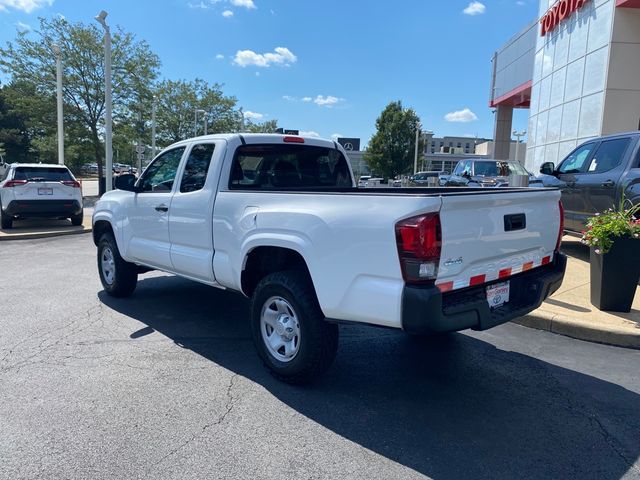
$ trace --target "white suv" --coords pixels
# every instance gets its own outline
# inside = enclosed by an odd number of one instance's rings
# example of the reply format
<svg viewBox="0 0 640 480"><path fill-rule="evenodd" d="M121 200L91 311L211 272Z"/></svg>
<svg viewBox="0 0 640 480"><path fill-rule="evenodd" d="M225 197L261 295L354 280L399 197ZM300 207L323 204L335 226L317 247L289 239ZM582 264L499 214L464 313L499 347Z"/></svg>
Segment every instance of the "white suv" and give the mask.
<svg viewBox="0 0 640 480"><path fill-rule="evenodd" d="M35 218L70 218L73 225L78 226L82 224L83 218L83 204L81 186L66 166L53 164L23 164L15 163L9 165L0 181L0 221L2 230L11 228L14 219Z"/></svg>

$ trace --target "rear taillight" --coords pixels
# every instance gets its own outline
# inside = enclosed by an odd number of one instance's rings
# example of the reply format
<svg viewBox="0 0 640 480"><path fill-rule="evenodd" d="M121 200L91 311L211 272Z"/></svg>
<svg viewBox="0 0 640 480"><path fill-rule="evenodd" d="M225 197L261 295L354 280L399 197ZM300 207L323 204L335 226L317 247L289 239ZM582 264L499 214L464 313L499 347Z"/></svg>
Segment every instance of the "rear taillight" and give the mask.
<svg viewBox="0 0 640 480"><path fill-rule="evenodd" d="M11 188L17 186L25 185L27 182L27 180L9 180L4 184L3 188Z"/></svg>
<svg viewBox="0 0 640 480"><path fill-rule="evenodd" d="M564 231L564 210L563 206L562 201L559 201L558 206L559 204L559 213L560 219L558 236L555 251L558 252L560 251L561 244Z"/></svg>
<svg viewBox="0 0 640 480"><path fill-rule="evenodd" d="M441 253L442 237L439 213L431 213L402 220L395 225L397 245L403 278L408 283L432 283L436 280Z"/></svg>
<svg viewBox="0 0 640 480"><path fill-rule="evenodd" d="M64 180L60 182L64 185L76 188L81 188L81 186L79 182L75 180Z"/></svg>

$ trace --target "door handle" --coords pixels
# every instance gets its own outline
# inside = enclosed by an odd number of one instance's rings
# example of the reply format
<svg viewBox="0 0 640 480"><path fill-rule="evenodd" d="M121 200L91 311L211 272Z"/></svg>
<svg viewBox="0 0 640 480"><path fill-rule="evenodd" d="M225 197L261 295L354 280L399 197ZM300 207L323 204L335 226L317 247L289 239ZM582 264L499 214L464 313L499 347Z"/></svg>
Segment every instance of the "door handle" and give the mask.
<svg viewBox="0 0 640 480"><path fill-rule="evenodd" d="M159 212L167 212L169 207L164 204L160 204L155 207L155 210Z"/></svg>
<svg viewBox="0 0 640 480"><path fill-rule="evenodd" d="M612 180L608 180L602 183L603 188L604 187L613 187L615 186L615 182Z"/></svg>

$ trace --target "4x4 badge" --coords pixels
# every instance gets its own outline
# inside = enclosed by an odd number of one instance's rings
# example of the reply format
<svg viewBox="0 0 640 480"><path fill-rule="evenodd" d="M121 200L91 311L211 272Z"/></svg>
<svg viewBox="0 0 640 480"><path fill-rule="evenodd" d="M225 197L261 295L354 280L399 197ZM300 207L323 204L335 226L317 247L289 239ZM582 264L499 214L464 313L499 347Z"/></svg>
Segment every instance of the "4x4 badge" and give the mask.
<svg viewBox="0 0 640 480"><path fill-rule="evenodd" d="M444 266L448 266L459 265L463 263L463 257L460 257L456 259L450 259L444 262Z"/></svg>

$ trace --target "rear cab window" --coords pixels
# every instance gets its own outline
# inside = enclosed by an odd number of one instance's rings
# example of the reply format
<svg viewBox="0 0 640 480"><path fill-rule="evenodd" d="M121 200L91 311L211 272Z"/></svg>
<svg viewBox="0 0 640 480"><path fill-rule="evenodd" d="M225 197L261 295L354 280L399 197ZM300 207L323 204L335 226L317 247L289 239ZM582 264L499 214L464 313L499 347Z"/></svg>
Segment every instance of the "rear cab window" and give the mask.
<svg viewBox="0 0 640 480"><path fill-rule="evenodd" d="M52 167L16 167L13 177L14 180L23 180L37 182L35 181L50 182L57 182L74 180L73 179L68 169Z"/></svg>
<svg viewBox="0 0 640 480"><path fill-rule="evenodd" d="M331 148L301 145L281 145L268 144L264 145L246 145L237 149L232 165L229 185L229 189L242 190L290 190L310 188L318 189L327 188L349 188L353 186L347 161L340 151Z"/></svg>

